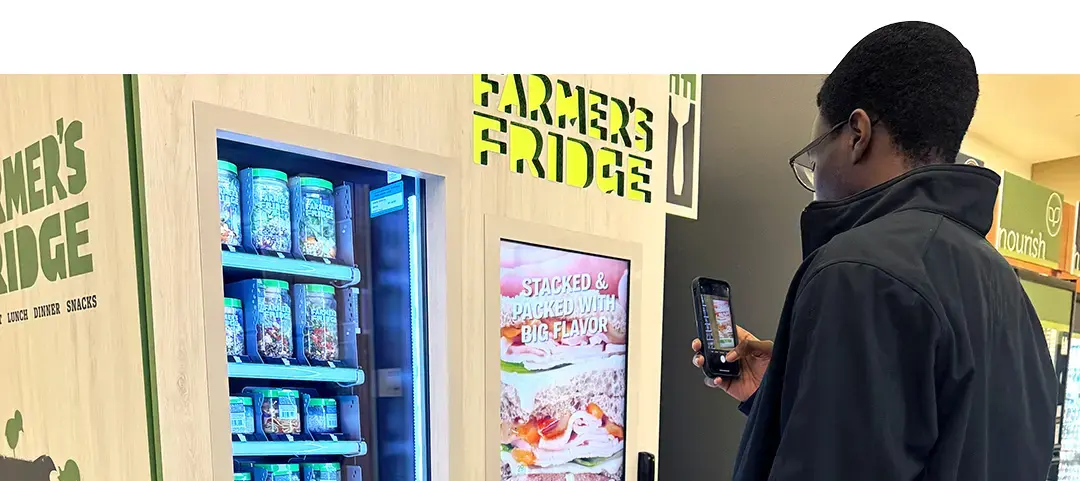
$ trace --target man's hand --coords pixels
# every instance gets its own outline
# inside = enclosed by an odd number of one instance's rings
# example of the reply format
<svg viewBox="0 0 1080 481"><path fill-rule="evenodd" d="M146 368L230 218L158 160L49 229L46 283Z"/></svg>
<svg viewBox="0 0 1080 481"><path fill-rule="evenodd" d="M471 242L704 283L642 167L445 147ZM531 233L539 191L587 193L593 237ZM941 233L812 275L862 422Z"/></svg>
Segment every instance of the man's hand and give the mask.
<svg viewBox="0 0 1080 481"><path fill-rule="evenodd" d="M705 378L705 384L710 387L722 389L734 398L741 402L745 401L757 391L771 358L773 342L760 340L748 331L736 326L739 340L734 350L730 351L727 355L727 362L740 361L740 376L734 379L714 378L716 379ZM705 361L701 353L703 345L699 339L694 339L692 343L692 349L695 353L691 363L700 369Z"/></svg>

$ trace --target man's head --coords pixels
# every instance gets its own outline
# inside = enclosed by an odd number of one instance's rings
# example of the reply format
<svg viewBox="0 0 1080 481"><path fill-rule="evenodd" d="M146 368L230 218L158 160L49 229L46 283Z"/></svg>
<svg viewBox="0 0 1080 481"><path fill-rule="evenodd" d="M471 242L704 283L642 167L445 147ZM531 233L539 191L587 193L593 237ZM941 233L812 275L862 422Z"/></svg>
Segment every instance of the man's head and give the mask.
<svg viewBox="0 0 1080 481"><path fill-rule="evenodd" d="M975 63L969 51L948 31L933 24L912 21L892 24L874 31L854 46L826 79L817 95L818 115L813 130L813 138L818 140L803 157L811 162L815 187L815 198L819 200L837 200L857 193L891 179L915 167L932 164L953 162L974 114L979 91Z"/></svg>

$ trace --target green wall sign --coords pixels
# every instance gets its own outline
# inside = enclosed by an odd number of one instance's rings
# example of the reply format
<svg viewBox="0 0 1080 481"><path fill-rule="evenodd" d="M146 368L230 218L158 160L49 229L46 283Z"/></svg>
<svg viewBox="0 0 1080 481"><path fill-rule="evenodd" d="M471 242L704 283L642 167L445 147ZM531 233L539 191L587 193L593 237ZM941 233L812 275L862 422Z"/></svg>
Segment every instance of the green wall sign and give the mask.
<svg viewBox="0 0 1080 481"><path fill-rule="evenodd" d="M1060 193L1013 174L1005 172L1004 176L996 241L998 250L1004 255L1050 268L1060 268L1061 256L1064 234L1063 212L1064 198Z"/></svg>

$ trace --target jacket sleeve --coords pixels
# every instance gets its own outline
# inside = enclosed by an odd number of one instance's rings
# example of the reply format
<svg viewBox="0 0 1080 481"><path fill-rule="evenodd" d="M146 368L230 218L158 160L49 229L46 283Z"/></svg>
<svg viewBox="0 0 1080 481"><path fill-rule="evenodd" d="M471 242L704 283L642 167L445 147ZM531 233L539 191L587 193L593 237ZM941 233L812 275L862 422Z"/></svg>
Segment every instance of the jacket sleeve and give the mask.
<svg viewBox="0 0 1080 481"><path fill-rule="evenodd" d="M877 267L853 262L839 262L812 272L795 299L781 403L782 430L769 481L832 481L851 480L906 481L917 479L937 437L937 403L935 397L935 363L943 337L942 324L926 300L910 287Z"/></svg>

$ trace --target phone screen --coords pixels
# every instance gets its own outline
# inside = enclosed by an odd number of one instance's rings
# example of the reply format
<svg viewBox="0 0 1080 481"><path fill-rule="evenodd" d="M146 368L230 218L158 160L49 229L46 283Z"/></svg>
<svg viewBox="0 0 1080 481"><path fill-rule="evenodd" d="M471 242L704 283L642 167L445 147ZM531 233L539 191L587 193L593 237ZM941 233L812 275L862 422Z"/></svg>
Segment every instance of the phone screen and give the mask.
<svg viewBox="0 0 1080 481"><path fill-rule="evenodd" d="M735 348L735 329L732 319L730 303L727 298L707 294L702 295L703 309L707 314L709 327L706 331L704 342L707 349L713 351L729 350Z"/></svg>

